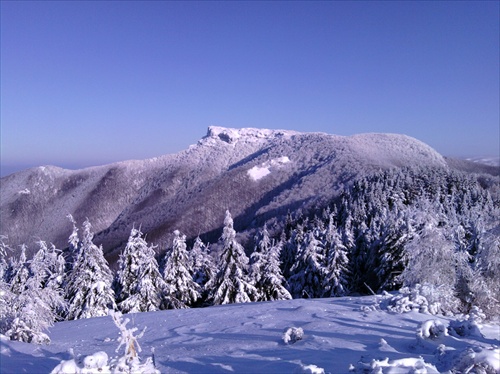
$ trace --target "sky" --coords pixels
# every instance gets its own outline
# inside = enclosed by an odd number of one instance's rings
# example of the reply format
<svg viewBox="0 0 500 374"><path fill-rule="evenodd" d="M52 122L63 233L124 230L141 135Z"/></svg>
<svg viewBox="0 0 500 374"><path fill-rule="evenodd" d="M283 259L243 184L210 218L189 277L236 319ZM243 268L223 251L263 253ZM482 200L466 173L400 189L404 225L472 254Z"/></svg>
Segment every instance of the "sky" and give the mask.
<svg viewBox="0 0 500 374"><path fill-rule="evenodd" d="M77 168L131 159L143 159L180 151L195 143L206 134L208 126L253 127L348 135L367 132L404 133L425 142L445 156L497 156L500 152L500 3L496 1L388 1L272 2L74 1L1 1L1 118L1 175L27 167L49 164L70 168Z"/></svg>

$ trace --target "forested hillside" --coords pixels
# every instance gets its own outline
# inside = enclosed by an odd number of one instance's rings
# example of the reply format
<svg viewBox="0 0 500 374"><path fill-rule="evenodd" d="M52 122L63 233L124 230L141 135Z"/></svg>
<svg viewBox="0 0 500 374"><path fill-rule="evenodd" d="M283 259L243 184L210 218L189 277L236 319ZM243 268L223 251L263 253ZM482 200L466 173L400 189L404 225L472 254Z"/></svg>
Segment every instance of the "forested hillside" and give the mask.
<svg viewBox="0 0 500 374"><path fill-rule="evenodd" d="M317 205L322 205L346 191L356 178L372 174L379 170L414 166L449 169L447 161L428 145L407 136L394 134L361 134L347 137L318 133L299 133L285 130L235 129L212 127L198 143L179 153L146 160L128 161L80 170L66 170L49 166L30 169L0 179L0 234L8 236L12 247L18 252L19 245L26 244L29 255L35 252L40 239L64 249L71 227L65 215L70 214L80 223L89 218L95 232L95 243L103 246L106 258L114 263L125 246L131 229L138 224L149 239L162 249L172 241L174 230L181 230L190 243L198 236L207 242L215 242L220 238L225 210L231 211L240 240L252 239L251 231L262 227L265 222L274 219L280 220L288 213L299 209L308 210Z"/></svg>
<svg viewBox="0 0 500 374"><path fill-rule="evenodd" d="M253 237L244 248L239 240L231 213L226 211L220 238L211 244L198 238L190 245L182 231L173 230L171 241L161 249L143 233L139 223L130 231L128 240L118 259L116 271L112 271L104 256L102 246L95 245L91 224L87 219L80 229L72 216L73 231L67 240L68 248L65 252L40 240L38 252L31 259L27 258L23 246L20 255L7 259L6 255L11 249L7 238L3 238L1 248L1 333L15 340L45 342L48 338L42 331L57 319L78 319L106 315L109 309L119 310L125 313L207 306L211 305L296 298L319 298L400 290L408 302L431 313L467 313L478 307L489 317L498 316L500 295L500 191L497 177L455 171L440 167L408 167L382 170L357 178L333 198L308 209L291 210L282 220L275 217L252 231Z"/></svg>

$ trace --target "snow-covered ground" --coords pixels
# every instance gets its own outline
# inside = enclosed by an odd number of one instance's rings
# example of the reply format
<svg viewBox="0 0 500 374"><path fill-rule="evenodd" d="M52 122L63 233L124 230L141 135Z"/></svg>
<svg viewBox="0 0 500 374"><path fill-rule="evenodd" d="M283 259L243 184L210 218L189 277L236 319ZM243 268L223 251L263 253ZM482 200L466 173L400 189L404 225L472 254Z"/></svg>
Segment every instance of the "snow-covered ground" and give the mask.
<svg viewBox="0 0 500 374"><path fill-rule="evenodd" d="M344 373L352 372L365 373L426 373L445 372L453 368L462 373L484 371L467 371L476 364L494 373L500 371L500 329L498 324L482 325L479 331L471 331L464 337L446 333L446 327L456 318L440 317L414 312L399 314L381 310L379 306L382 296L306 300L302 299L261 303L236 304L198 309L173 310L125 315L131 320L128 327L147 328L139 342L142 348L141 359L146 360L153 348L156 367L163 373ZM56 323L49 331L52 344L44 346L1 340L0 373L48 373L62 361L69 359L71 349L79 360L101 350L111 358L117 355L119 331L110 317L96 318ZM299 327L304 332L301 340Z"/></svg>

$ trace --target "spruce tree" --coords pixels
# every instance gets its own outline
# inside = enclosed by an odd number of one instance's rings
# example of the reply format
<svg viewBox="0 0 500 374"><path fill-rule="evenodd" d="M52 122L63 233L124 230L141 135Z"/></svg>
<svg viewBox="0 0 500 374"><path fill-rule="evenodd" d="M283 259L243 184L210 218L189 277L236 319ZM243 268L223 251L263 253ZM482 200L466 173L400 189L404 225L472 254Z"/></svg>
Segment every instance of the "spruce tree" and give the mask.
<svg viewBox="0 0 500 374"><path fill-rule="evenodd" d="M60 289L57 284L50 281L54 279L51 267L50 254L48 249L44 242L40 242L41 248L31 261L26 261L25 246L21 246L21 253L19 259L13 261L10 287L5 294L5 305L8 309L1 317L1 324L2 332L12 340L41 344L50 342L49 338L44 331L53 324L57 317L57 307L62 308L64 303Z"/></svg>
<svg viewBox="0 0 500 374"><path fill-rule="evenodd" d="M250 281L248 274L248 258L245 253L243 247L236 241L236 233L233 227L233 220L229 211L226 211L223 232L220 241L222 245L222 250L218 268L218 272L211 285L211 298L214 304L218 305L223 304L248 302L255 301L257 296L257 291Z"/></svg>
<svg viewBox="0 0 500 374"><path fill-rule="evenodd" d="M135 283L139 276L140 267L144 260L148 246L140 230L132 228L127 243L118 260L118 269L115 275L114 282L114 288L118 305L131 296L134 292L133 288ZM125 313L129 312L124 310L120 306L120 310Z"/></svg>
<svg viewBox="0 0 500 374"><path fill-rule="evenodd" d="M68 294L70 295L68 315L68 319L76 319L98 317L107 315L109 309L116 310L115 297L112 287L113 276L104 257L102 247L99 247L92 242L93 234L91 230L91 225L87 218L83 225L83 233L80 251L73 266L70 278L67 283Z"/></svg>
<svg viewBox="0 0 500 374"><path fill-rule="evenodd" d="M330 219L325 238L325 245L327 260L325 281L324 282L324 296L330 297L343 296L348 293L349 273L349 266L348 251L342 240L341 235L334 224L332 219Z"/></svg>
<svg viewBox="0 0 500 374"><path fill-rule="evenodd" d="M190 256L190 262L193 272L193 279L200 287L200 292L201 294L200 299L197 305L201 305L206 302L209 294L209 290L207 287L215 276L217 272L217 270L210 252L209 246L204 244L202 240L198 237L197 237L189 254Z"/></svg>
<svg viewBox="0 0 500 374"><path fill-rule="evenodd" d="M162 296L165 288L165 284L161 275L155 256L154 246L148 246L146 242L142 237L142 233L138 230L133 229L131 233L127 247L124 252L129 254L123 257L121 264L121 273L125 282L127 291L126 296L118 305L122 312L127 313L146 312L159 310L162 303ZM132 276L130 284L128 281L128 276ZM124 287L120 288L123 292ZM138 255L134 257L134 253ZM137 263L134 259L137 258Z"/></svg>
<svg viewBox="0 0 500 374"><path fill-rule="evenodd" d="M260 293L262 286L262 282L264 274L264 267L266 263L268 253L271 246L271 240L267 229L267 225L265 225L259 232L255 239L256 244L253 252L250 257L249 261L250 267L250 277L252 284L256 287L258 294L257 299L260 300L262 299L262 295Z"/></svg>
<svg viewBox="0 0 500 374"><path fill-rule="evenodd" d="M293 298L286 287L286 281L282 273L280 266L280 255L283 242L276 243L270 243L269 247L265 249L263 261L261 268L261 275L256 286L259 296L259 301L287 300Z"/></svg>
<svg viewBox="0 0 500 374"><path fill-rule="evenodd" d="M193 279L193 271L190 266L190 260L186 244L186 237L175 229L172 249L166 253L164 270L163 274L163 278L166 284L165 292L166 302L166 307L171 308L188 307L193 305L200 297L200 286Z"/></svg>
<svg viewBox="0 0 500 374"><path fill-rule="evenodd" d="M306 237L299 250L296 262L291 270L292 275L289 279L291 293L294 298L314 298L321 297L323 293L323 289L324 281L326 276L325 261L321 244L312 231L309 231L306 235Z"/></svg>

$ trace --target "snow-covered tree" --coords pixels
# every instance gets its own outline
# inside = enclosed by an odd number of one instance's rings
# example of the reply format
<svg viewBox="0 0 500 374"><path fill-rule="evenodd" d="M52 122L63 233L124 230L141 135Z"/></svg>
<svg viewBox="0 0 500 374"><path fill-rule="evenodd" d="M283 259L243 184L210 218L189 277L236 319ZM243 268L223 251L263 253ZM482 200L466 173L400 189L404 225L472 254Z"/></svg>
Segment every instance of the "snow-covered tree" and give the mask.
<svg viewBox="0 0 500 374"><path fill-rule="evenodd" d="M292 296L296 298L314 298L321 297L323 293L323 287L326 275L325 261L321 244L315 236L313 231L309 231L298 252L297 259L291 270L291 275L288 281Z"/></svg>
<svg viewBox="0 0 500 374"><path fill-rule="evenodd" d="M0 280L4 280L5 278L8 266L7 261L7 252L10 252L11 250L7 243L6 243L8 238L4 235L0 235Z"/></svg>
<svg viewBox="0 0 500 374"><path fill-rule="evenodd" d="M263 258L261 269L261 275L256 285L260 301L287 300L293 298L286 287L286 281L282 273L280 266L280 254L283 243L281 241L277 243L270 243L270 246L264 249Z"/></svg>
<svg viewBox="0 0 500 374"><path fill-rule="evenodd" d="M30 275L29 265L27 261L26 252L27 247L23 244L21 247L21 251L18 259L11 258L9 271L7 275L7 280L10 286L10 290L13 294L18 295L26 288L26 284L28 279Z"/></svg>
<svg viewBox="0 0 500 374"><path fill-rule="evenodd" d="M79 252L80 244L80 240L78 235L78 231L77 224L72 215L70 214L66 217L69 219L73 226L73 230L68 239L69 249L71 257L73 260L78 256Z"/></svg>
<svg viewBox="0 0 500 374"><path fill-rule="evenodd" d="M434 300L442 305L443 312L448 311L457 311L458 305L458 301L455 295L455 288L457 280L457 269L465 264L459 253L455 252L455 247L452 241L446 238L445 228L439 227L439 221L433 216L429 214L423 214L417 218L421 221L421 229L417 231L415 235L406 245L404 251L406 266L400 276L403 286L411 288L419 284L432 287L436 290L435 294L436 300Z"/></svg>
<svg viewBox="0 0 500 374"><path fill-rule="evenodd" d="M245 253L243 247L236 241L236 233L233 227L233 220L229 211L226 211L223 232L220 239L222 246L222 250L218 268L218 273L211 283L211 298L214 304L218 305L223 304L249 302L254 301L257 296L257 291L250 281L248 274L248 258Z"/></svg>
<svg viewBox="0 0 500 374"><path fill-rule="evenodd" d="M44 331L53 324L57 317L57 313L63 309L65 304L62 295L62 291L59 286L62 278L57 272L65 266L59 266L58 256L54 247L48 248L45 243L41 241L39 250L31 261L26 261L25 246L22 246L20 258L13 261L10 287L4 295L8 313L2 314L2 332L12 340L41 344L50 342L49 338Z"/></svg>
<svg viewBox="0 0 500 374"><path fill-rule="evenodd" d="M165 254L165 264L163 274L163 278L166 284L165 293L167 307L171 308L188 307L194 304L201 297L199 284L193 280L193 271L190 266L190 259L186 244L186 237L177 230L174 230L173 248Z"/></svg>
<svg viewBox="0 0 500 374"><path fill-rule="evenodd" d="M120 256L119 263L119 268L115 280L116 289L120 301L118 306L123 313L131 313L153 311L160 309L165 284L161 275L158 264L155 257L154 247L147 244L140 230L132 229L126 248Z"/></svg>
<svg viewBox="0 0 500 374"><path fill-rule="evenodd" d="M34 281L41 287L42 295L54 313L60 316L64 315L68 304L64 298L63 282L65 274L65 260L60 250L56 249L54 245L49 246L43 241L39 241L40 248L35 254L33 258L30 262L31 277L38 278Z"/></svg>
<svg viewBox="0 0 500 374"><path fill-rule="evenodd" d="M250 257L249 262L249 275L252 283L256 288L258 292L261 287L261 281L264 274L264 267L266 263L266 258L268 253L271 246L271 240L267 229L267 225L264 226L258 233L255 237L256 244L253 252ZM259 293L258 300L261 300L261 295Z"/></svg>
<svg viewBox="0 0 500 374"><path fill-rule="evenodd" d="M193 273L193 280L200 285L201 295L201 301L203 303L207 299L209 290L205 287L215 276L218 271L211 255L209 246L204 244L202 240L198 237L197 237L189 254L190 256L190 262Z"/></svg>
<svg viewBox="0 0 500 374"><path fill-rule="evenodd" d="M92 242L93 234L91 230L91 225L87 218L83 225L83 233L80 251L67 282L67 294L70 295L68 314L68 319L76 319L106 316L109 309L116 309L115 296L112 287L113 276L104 257L102 247L99 247Z"/></svg>
<svg viewBox="0 0 500 374"><path fill-rule="evenodd" d="M325 238L325 247L327 259L326 270L326 275L324 279L324 296L330 297L339 296L343 296L348 293L349 271L349 266L348 251L342 241L341 235L334 224L332 219L330 219Z"/></svg>

